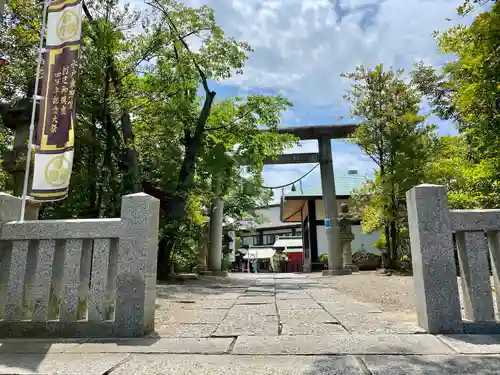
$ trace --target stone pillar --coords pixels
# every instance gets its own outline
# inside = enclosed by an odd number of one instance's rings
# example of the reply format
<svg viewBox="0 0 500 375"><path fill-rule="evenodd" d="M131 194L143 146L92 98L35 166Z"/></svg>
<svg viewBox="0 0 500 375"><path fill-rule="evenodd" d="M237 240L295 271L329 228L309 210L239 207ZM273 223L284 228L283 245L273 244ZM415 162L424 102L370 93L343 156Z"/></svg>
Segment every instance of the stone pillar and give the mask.
<svg viewBox="0 0 500 375"><path fill-rule="evenodd" d="M213 198L210 217L210 239L208 261L209 270L215 275L224 274L222 271L222 248L223 214L224 201L219 198Z"/></svg>
<svg viewBox="0 0 500 375"><path fill-rule="evenodd" d="M222 257L223 221L224 202L221 198L222 192L222 177L219 175L213 175L212 188L214 196L211 203L210 220L210 226L208 258L208 270L215 276L227 276L227 271L222 271Z"/></svg>
<svg viewBox="0 0 500 375"><path fill-rule="evenodd" d="M419 185L408 191L406 195L411 249L418 321L419 325L432 334L445 333L462 333L463 329L457 279L451 224L449 213L447 194L445 186L429 185Z"/></svg>
<svg viewBox="0 0 500 375"><path fill-rule="evenodd" d="M463 296L463 304L465 312L465 318L472 321L495 321L495 312L493 306L492 290L488 268L488 245L484 231L473 231L469 232L457 231L456 235L457 247Z"/></svg>
<svg viewBox="0 0 500 375"><path fill-rule="evenodd" d="M154 330L154 321L156 293L159 219L160 201L155 198L143 193L138 193L122 197L121 217L122 229L120 234L117 270L116 297L116 310L115 314L116 328L116 335L128 337L141 336Z"/></svg>
<svg viewBox="0 0 500 375"><path fill-rule="evenodd" d="M11 195L0 192L0 223L3 221L19 221L22 199L18 197L11 196ZM26 210L26 220L36 220L38 213L38 207L27 205Z"/></svg>
<svg viewBox="0 0 500 375"><path fill-rule="evenodd" d="M0 105L0 112L4 125L14 132L14 142L12 150L8 150L4 154L0 156L3 160L2 164L4 168L12 177L12 188L15 196L22 196L23 191L26 162L27 145L29 136L29 128L31 120L32 106L32 99L25 99L20 102L16 108L10 108ZM37 220L41 203L34 202L27 200L25 220ZM29 183L30 185L33 177L30 173ZM32 96L33 92L29 92L27 96ZM36 124L37 118L34 119Z"/></svg>
<svg viewBox="0 0 500 375"><path fill-rule="evenodd" d="M357 266L353 264L352 255L351 243L355 238L352 231L352 224L351 219L349 216L349 210L348 205L344 203L341 206L341 210L342 216L339 223L340 229L341 242L343 251L343 268L351 271L352 272L358 272L359 270Z"/></svg>
<svg viewBox="0 0 500 375"><path fill-rule="evenodd" d="M342 275L352 273L348 270L343 269L342 265L343 261L342 256L342 250L340 238L340 231L338 219L338 212L336 196L332 156L331 141L330 137L323 137L318 140L319 144L319 153L321 173L321 178L325 216L325 227L328 251L328 270L323 271L323 275Z"/></svg>
<svg viewBox="0 0 500 375"><path fill-rule="evenodd" d="M25 280L24 276L26 269L28 253L28 245L18 242L18 249L13 249L13 241L1 241L1 231L0 233L0 316L7 320L11 319L16 320L20 315L19 308L22 304L23 288ZM4 193L0 193L0 231L3 222L18 221L19 219L22 201L21 199ZM26 217L33 215L32 208L27 205ZM4 312L1 308L5 308Z"/></svg>
<svg viewBox="0 0 500 375"><path fill-rule="evenodd" d="M199 274L205 274L207 271L207 257L209 242L209 225L207 225L207 226L203 228L203 237L200 245L199 248L198 260L197 265L195 271Z"/></svg>

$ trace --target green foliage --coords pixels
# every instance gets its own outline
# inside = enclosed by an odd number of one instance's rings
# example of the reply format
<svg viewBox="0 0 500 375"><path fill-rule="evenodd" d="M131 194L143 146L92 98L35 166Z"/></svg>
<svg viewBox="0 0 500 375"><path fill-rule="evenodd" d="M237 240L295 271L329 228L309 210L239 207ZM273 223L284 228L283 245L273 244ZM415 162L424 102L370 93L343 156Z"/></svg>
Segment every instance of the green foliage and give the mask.
<svg viewBox="0 0 500 375"><path fill-rule="evenodd" d="M458 15L463 16L464 16L473 11L478 7L480 7L497 0L465 0L463 4L458 7L457 10Z"/></svg>
<svg viewBox="0 0 500 375"><path fill-rule="evenodd" d="M461 135L455 139L443 139L440 158L431 171L432 175L447 185L450 191L450 201L453 206L459 208L495 208L500 204L500 135L498 131L500 123L500 61L498 57L498 49L500 41L500 4L496 3L489 10L478 15L470 26L458 25L437 36L440 50L448 54L452 54L457 57L450 62L439 72L432 67L417 63L412 79L419 89L429 100L436 115L444 119L453 119ZM459 15L469 11L471 6L484 5L487 1L466 1L465 6L458 9Z"/></svg>
<svg viewBox="0 0 500 375"><path fill-rule="evenodd" d="M385 234L382 233L379 238L374 244L373 242L373 246L381 251L385 251L387 248L387 243L386 239Z"/></svg>
<svg viewBox="0 0 500 375"><path fill-rule="evenodd" d="M292 104L282 96L251 95L245 98L232 98L216 101L208 82L228 79L233 74L241 74L251 48L246 42L227 37L216 21L214 11L206 6L194 8L175 0L151 0L146 2L148 8L140 12L134 11L117 0L87 0L82 36L81 67L78 85L75 157L69 197L65 201L42 205L41 218L116 217L120 212L120 196L136 191L136 185L161 200L161 217L160 244L162 267L169 271L174 264L178 269L189 270L196 264L199 249L207 225L210 202L217 194L225 199L225 218L228 222L253 215L253 208L271 200L271 192L261 188L263 160L267 157L275 157L297 142L292 137L276 133L282 115ZM0 29L0 50L10 58L11 64L0 69L0 102L16 107L20 99L26 99L33 82L41 19L41 3L34 0L9 0ZM0 152L4 152L12 142L12 133L0 123ZM6 189L7 174L0 168L0 189ZM223 182L221 191L214 191L213 183L219 177ZM203 96L198 95L200 86L204 92ZM240 166L243 159L248 166Z"/></svg>
<svg viewBox="0 0 500 375"><path fill-rule="evenodd" d="M367 232L377 231L384 228L386 235L390 240L388 247L391 262L394 266L399 252L407 247L407 238L404 234L407 223L405 200L406 191L425 180L426 168L432 157L437 137L434 125L425 124L426 117L418 114L420 110L421 96L414 86L405 82L402 70L385 70L381 64L374 69L367 69L361 65L354 73L341 75L355 81L345 97L352 105L351 115L362 120L352 139L379 167L375 180L366 184L351 200L355 212L364 218L363 230Z"/></svg>
<svg viewBox="0 0 500 375"><path fill-rule="evenodd" d="M319 262L324 264L328 264L328 254L322 254L319 258Z"/></svg>
<svg viewBox="0 0 500 375"><path fill-rule="evenodd" d="M36 68L35 64L38 50L42 8L43 4L32 0L11 0L7 1L3 18L0 23L0 54L8 57L10 63L6 66L0 67L0 102L6 101L9 102L18 100L25 96L29 86L33 85Z"/></svg>

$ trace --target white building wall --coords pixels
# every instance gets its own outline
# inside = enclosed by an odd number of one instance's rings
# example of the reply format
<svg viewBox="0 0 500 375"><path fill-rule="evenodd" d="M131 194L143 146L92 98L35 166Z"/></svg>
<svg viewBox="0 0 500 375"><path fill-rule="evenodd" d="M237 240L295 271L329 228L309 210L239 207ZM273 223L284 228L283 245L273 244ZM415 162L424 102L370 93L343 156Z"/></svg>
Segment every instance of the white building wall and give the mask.
<svg viewBox="0 0 500 375"><path fill-rule="evenodd" d="M316 212L316 219L319 220L323 220L325 219L325 215L324 206L323 200L315 200ZM340 206L344 203L348 203L348 201L343 199L338 199L337 202L337 206L340 214Z"/></svg>
<svg viewBox="0 0 500 375"><path fill-rule="evenodd" d="M361 225L353 225L352 228L355 238L352 242L352 253L356 252L363 247L365 251L376 254L380 254L380 251L372 245L379 239L380 235L381 234L377 233L367 234L361 233ZM323 254L327 254L327 244L325 226L317 226L318 253L318 257Z"/></svg>
<svg viewBox="0 0 500 375"><path fill-rule="evenodd" d="M260 208L255 210L258 215L262 215L263 222L260 224L265 225L277 225L281 224L280 211L280 206L271 206L273 207Z"/></svg>

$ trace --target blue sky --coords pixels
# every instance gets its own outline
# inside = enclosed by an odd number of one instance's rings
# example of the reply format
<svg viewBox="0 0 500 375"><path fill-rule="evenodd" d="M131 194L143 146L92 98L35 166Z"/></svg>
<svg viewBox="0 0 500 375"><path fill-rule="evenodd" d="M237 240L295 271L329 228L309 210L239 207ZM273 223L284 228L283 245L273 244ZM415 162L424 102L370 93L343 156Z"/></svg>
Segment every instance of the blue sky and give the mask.
<svg viewBox="0 0 500 375"><path fill-rule="evenodd" d="M218 97L243 96L249 93L282 93L294 103L294 107L282 117L283 126L337 124L339 116L349 116L349 104L342 98L349 85L349 81L340 77L341 73L354 71L357 65L362 64L370 68L382 62L387 67L410 69L413 63L421 60L439 67L452 57L438 54L436 44L431 35L434 30L445 30L457 23L467 21L456 15L456 9L464 0L183 0L187 5L194 6L207 5L215 9L217 19L227 35L249 42L255 51L251 53L243 74L213 86ZM374 166L355 145L334 141L333 148L334 168L337 174L343 174L349 169L358 169L362 173L372 174ZM312 165L265 166L264 176L266 185L276 186L294 180L307 172ZM432 119L439 127L440 134L454 133L453 125ZM291 151L310 152L318 151L315 141L303 142L301 149ZM304 186L319 184L319 169L303 181Z"/></svg>

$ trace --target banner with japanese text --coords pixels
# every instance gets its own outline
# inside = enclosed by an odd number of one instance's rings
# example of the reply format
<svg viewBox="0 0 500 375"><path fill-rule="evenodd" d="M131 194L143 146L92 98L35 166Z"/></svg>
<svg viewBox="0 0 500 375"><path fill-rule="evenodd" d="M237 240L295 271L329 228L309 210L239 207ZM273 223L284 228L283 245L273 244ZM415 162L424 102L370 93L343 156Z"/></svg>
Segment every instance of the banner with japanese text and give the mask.
<svg viewBox="0 0 500 375"><path fill-rule="evenodd" d="M47 34L45 51L43 55L43 78L36 140L34 170L32 188L30 194L31 198L36 201L54 201L61 200L67 197L73 162L74 146L75 100L76 83L78 75L82 17L82 0L61 0L51 2L48 8L47 21Z"/></svg>

